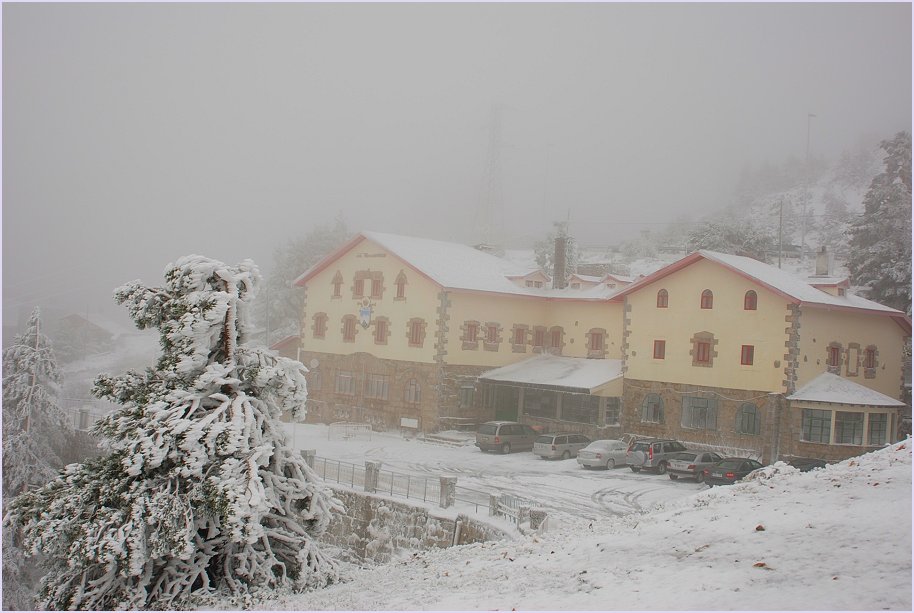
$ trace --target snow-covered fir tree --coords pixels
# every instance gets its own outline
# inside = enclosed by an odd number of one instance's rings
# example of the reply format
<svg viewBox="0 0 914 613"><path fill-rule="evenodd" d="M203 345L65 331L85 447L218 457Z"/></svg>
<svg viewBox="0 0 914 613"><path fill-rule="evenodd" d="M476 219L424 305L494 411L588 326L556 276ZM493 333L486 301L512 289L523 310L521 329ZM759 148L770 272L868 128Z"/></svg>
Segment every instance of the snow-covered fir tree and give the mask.
<svg viewBox="0 0 914 613"><path fill-rule="evenodd" d="M305 235L288 241L274 250L272 267L254 304L255 318L257 322L265 331L266 344L271 344L289 335L298 334L304 297L302 288L293 286L292 282L313 265L349 239L351 235L344 220L338 217L333 224L317 226Z"/></svg>
<svg viewBox="0 0 914 613"><path fill-rule="evenodd" d="M576 241L568 232L567 223L556 221L554 230L548 234L546 238L534 244L535 261L539 267L551 276L555 276L554 264L555 256L555 242L558 237L563 237L565 241L565 279L577 272L577 268L581 258L581 253Z"/></svg>
<svg viewBox="0 0 914 613"><path fill-rule="evenodd" d="M57 402L60 377L55 355L47 336L43 335L40 312L37 306L31 315L26 328L3 353L3 412L2 429L3 468L2 493L5 508L12 497L20 493L30 486L40 486L55 477L63 464L61 457L66 445L73 440L71 424ZM30 610L35 608L34 598L39 577L34 564L27 560L21 545L20 534L4 525L2 567L3 590L2 605L4 610Z"/></svg>
<svg viewBox="0 0 914 613"><path fill-rule="evenodd" d="M281 411L302 414L306 397L305 370L299 363L245 345L246 312L260 275L250 260L233 267L195 254L166 267L164 286L149 288L136 281L116 289L116 300L127 307L138 328L158 327L163 354L145 373L130 371L119 377L99 375L92 393L122 406L95 426L95 432L109 441L110 454L68 467L63 474L43 488L25 493L13 501L7 522L21 529L27 549L47 555L39 602L48 609L185 609L206 602L206 596L232 597L244 607L258 589L283 587L301 589L326 585L337 578L337 566L317 547L316 538L340 507L299 454L290 448L278 421Z"/></svg>
<svg viewBox="0 0 914 613"><path fill-rule="evenodd" d="M4 499L22 492L28 485L43 484L54 477L63 464L60 454L73 432L68 418L57 403L60 376L54 353L49 340L41 331L40 310L36 307L31 314L27 327L3 353L3 397L2 418L3 473L2 486Z"/></svg>
<svg viewBox="0 0 914 613"><path fill-rule="evenodd" d="M867 288L868 297L877 302L911 313L911 269L912 163L911 133L905 131L897 134L893 139L881 142L881 147L885 150L884 171L874 178L864 198L864 212L850 224L849 233L850 258L847 263L852 283Z"/></svg>
<svg viewBox="0 0 914 613"><path fill-rule="evenodd" d="M768 228L746 220L710 220L696 227L689 233L688 242L689 251L704 249L751 257L760 261L767 262L768 254L777 251L777 241Z"/></svg>

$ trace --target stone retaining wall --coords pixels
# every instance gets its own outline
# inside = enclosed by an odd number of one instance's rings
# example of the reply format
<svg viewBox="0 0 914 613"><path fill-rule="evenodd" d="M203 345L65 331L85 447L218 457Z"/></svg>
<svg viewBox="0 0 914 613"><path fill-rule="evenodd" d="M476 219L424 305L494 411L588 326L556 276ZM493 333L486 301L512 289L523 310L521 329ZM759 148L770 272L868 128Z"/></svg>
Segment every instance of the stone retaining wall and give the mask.
<svg viewBox="0 0 914 613"><path fill-rule="evenodd" d="M456 519L432 516L428 509L343 489L333 489L334 494L347 507L344 514L335 514L328 529L321 538L322 542L341 548L345 556L353 561L381 563L387 562L404 551L420 551L432 548L503 539L510 536L504 531L464 515L458 515ZM455 543L455 533L459 522L460 529Z"/></svg>

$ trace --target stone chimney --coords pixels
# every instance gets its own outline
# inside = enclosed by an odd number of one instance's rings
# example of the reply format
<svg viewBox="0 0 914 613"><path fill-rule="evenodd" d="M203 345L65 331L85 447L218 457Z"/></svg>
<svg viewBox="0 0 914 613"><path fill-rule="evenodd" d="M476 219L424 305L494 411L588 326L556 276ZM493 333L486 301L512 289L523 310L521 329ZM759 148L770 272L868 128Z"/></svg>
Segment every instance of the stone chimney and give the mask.
<svg viewBox="0 0 914 613"><path fill-rule="evenodd" d="M564 289L566 285L565 273L566 263L566 237L560 233L555 240L555 245L553 275L553 289Z"/></svg>
<svg viewBox="0 0 914 613"><path fill-rule="evenodd" d="M816 257L815 272L815 276L819 276L826 277L831 275L831 255L827 250L826 245L819 248Z"/></svg>

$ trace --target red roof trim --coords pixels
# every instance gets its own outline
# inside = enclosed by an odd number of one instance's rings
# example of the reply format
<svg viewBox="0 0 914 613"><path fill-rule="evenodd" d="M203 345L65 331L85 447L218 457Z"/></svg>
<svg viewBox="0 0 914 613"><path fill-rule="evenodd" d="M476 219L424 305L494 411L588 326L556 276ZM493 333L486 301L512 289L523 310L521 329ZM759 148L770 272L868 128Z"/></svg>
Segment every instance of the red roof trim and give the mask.
<svg viewBox="0 0 914 613"><path fill-rule="evenodd" d="M403 258L394 251L368 237L362 233L359 233L349 241L327 256L296 279L292 284L298 286L303 286L318 274L326 269L335 261L347 253L364 240L370 241L386 252L391 254L406 266L439 287L443 287L438 282L418 268Z"/></svg>

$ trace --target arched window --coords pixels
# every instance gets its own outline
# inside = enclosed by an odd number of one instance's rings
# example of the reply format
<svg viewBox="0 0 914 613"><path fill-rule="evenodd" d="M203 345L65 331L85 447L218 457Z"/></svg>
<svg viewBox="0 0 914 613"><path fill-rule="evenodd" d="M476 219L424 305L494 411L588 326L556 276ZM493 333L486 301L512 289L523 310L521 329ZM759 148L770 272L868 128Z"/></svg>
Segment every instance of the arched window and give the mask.
<svg viewBox="0 0 914 613"><path fill-rule="evenodd" d="M745 293L744 299L744 310L757 310L757 294L754 290L750 290Z"/></svg>
<svg viewBox="0 0 914 613"><path fill-rule="evenodd" d="M743 403L736 414L736 432L742 434L756 435L760 434L760 416L758 408L753 403Z"/></svg>
<svg viewBox="0 0 914 613"><path fill-rule="evenodd" d="M701 295L701 309L713 309L713 294L711 290L705 289Z"/></svg>
<svg viewBox="0 0 914 613"><path fill-rule="evenodd" d="M321 312L313 315L313 338L317 338L321 339L325 338L327 327L327 323L328 317L326 313Z"/></svg>
<svg viewBox="0 0 914 613"><path fill-rule="evenodd" d="M668 292L664 289L660 289L657 294L657 302L656 304L657 308L668 308Z"/></svg>
<svg viewBox="0 0 914 613"><path fill-rule="evenodd" d="M657 423L663 423L664 419L663 408L663 402L661 398L658 394L653 393L645 395L642 405L642 422Z"/></svg>

